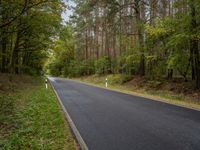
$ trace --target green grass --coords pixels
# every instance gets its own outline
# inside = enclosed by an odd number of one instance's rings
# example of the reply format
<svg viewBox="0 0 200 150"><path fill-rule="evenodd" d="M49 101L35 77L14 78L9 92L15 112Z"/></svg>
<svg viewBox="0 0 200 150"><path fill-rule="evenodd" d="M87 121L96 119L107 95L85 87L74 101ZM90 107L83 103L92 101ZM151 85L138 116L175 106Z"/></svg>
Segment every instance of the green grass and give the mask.
<svg viewBox="0 0 200 150"><path fill-rule="evenodd" d="M64 116L53 92L50 87L47 91L44 86L40 84L32 86L29 85L26 89L21 89L17 92L11 93L0 93L0 98L0 150L2 146L4 150L31 150L60 150L65 149L72 150L77 149L76 145L66 121L65 122Z"/></svg>

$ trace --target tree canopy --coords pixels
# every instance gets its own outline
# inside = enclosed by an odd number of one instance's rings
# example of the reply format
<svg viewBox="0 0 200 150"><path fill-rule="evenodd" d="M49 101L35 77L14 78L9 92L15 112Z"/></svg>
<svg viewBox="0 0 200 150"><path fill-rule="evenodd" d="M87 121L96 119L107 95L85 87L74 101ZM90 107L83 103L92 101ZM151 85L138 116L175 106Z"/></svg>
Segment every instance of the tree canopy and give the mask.
<svg viewBox="0 0 200 150"><path fill-rule="evenodd" d="M0 50L1 72L18 73L40 74L42 72L43 66L53 44L59 33L60 28L61 24L61 14L65 7L64 3L60 0L16 0L18 1L0 0L0 9L1 13L0 20Z"/></svg>

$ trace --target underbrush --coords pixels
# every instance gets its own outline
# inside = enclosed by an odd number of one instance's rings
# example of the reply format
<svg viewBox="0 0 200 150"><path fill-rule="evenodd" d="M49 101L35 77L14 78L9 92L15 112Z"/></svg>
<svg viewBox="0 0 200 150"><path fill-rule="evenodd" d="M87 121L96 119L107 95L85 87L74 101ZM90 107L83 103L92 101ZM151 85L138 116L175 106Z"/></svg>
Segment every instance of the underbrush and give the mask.
<svg viewBox="0 0 200 150"><path fill-rule="evenodd" d="M99 75L95 74L95 75L88 76L84 76L79 78L75 78L73 79L77 79L85 81L89 81L93 83L104 84L106 81L106 77L107 79L108 84L112 85L119 84L123 84L129 81L134 77L130 75L120 74L115 74L103 75Z"/></svg>
<svg viewBox="0 0 200 150"><path fill-rule="evenodd" d="M76 145L74 140L68 127L58 103L54 94L51 88L46 89L41 79L37 78L27 77L31 80L27 81L23 81L22 77L16 77L21 79L20 85L13 81L18 81L14 76L11 84L14 84L10 87L15 87L14 89L6 88L0 93L0 149L8 150L21 149L26 150L33 149L31 150L44 149L53 149L51 150L60 149L65 149L72 150L76 149ZM4 78L6 80L10 80Z"/></svg>
<svg viewBox="0 0 200 150"><path fill-rule="evenodd" d="M119 74L111 74L113 75L108 75L108 77L107 75L108 83L113 84L121 84L125 83L129 81L133 78L131 75Z"/></svg>

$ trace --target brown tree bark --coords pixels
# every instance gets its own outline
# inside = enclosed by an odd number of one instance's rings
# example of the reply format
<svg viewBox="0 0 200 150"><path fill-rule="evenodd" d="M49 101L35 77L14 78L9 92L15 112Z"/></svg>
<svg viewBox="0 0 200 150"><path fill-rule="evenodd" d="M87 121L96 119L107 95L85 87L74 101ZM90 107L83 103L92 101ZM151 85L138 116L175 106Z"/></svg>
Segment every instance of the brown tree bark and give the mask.
<svg viewBox="0 0 200 150"><path fill-rule="evenodd" d="M6 72L6 53L7 43L7 39L4 32L2 32L1 37L2 35L1 44L1 60L2 58L1 62L2 60L1 65L1 72L4 73Z"/></svg>
<svg viewBox="0 0 200 150"><path fill-rule="evenodd" d="M140 54L141 52L140 61L139 68L138 72L140 76L144 76L145 74L145 63L144 48L144 41L142 26L142 22L143 24L141 16L140 0L135 0L135 9L136 23L138 24L137 27L138 40L139 44Z"/></svg>
<svg viewBox="0 0 200 150"><path fill-rule="evenodd" d="M166 0L162 0L162 17L164 18L166 15L167 1Z"/></svg>
<svg viewBox="0 0 200 150"><path fill-rule="evenodd" d="M19 72L19 67L18 69L19 65L19 48L20 34L18 30L16 37L15 45L13 51L11 61L11 65L10 72L13 73L14 73L18 74Z"/></svg>
<svg viewBox="0 0 200 150"><path fill-rule="evenodd" d="M88 32L86 28L85 35L85 60L89 59L88 58Z"/></svg>
<svg viewBox="0 0 200 150"><path fill-rule="evenodd" d="M99 8L97 7L95 11L95 16L96 14L95 19L96 17L95 26L95 47L96 51L95 49L96 53L96 57L98 61L99 57Z"/></svg>
<svg viewBox="0 0 200 150"><path fill-rule="evenodd" d="M195 57L192 57L192 62L195 63L191 65L195 65L191 68L193 69L192 71L195 76L196 84L196 88L200 90L200 60L198 45L198 40L194 38L196 37L191 37L190 46L190 53L194 55L191 55ZM191 0L190 3L190 16L191 20L190 24L190 28L192 32L192 36L196 34L197 33L195 33L198 26L197 24L196 15L196 9L194 5L194 0Z"/></svg>

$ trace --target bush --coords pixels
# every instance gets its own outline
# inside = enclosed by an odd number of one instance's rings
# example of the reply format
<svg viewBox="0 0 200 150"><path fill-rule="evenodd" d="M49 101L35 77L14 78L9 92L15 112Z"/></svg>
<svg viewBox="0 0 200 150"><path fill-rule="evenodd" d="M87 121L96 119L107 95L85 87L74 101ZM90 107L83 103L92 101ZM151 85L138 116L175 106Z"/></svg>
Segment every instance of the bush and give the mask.
<svg viewBox="0 0 200 150"><path fill-rule="evenodd" d="M121 74L111 74L113 75L108 75L107 77L109 84L121 84Z"/></svg>
<svg viewBox="0 0 200 150"><path fill-rule="evenodd" d="M95 61L95 73L101 75L109 72L110 64L109 62L109 58L107 56L103 56L105 57L102 57L99 59Z"/></svg>
<svg viewBox="0 0 200 150"><path fill-rule="evenodd" d="M118 69L119 67L119 72L124 74L128 74L131 75L136 74L138 68L139 60L137 55L123 55L119 57L119 60L118 64L119 62L119 66Z"/></svg>
<svg viewBox="0 0 200 150"><path fill-rule="evenodd" d="M69 65L67 65L63 68L63 72L62 74L66 77L77 77L85 75L89 75L94 74L94 61L92 60L89 60L80 62L76 61L71 61Z"/></svg>
<svg viewBox="0 0 200 150"><path fill-rule="evenodd" d="M127 82L131 80L132 78L132 76L131 75L123 74L111 74L113 75L108 75L107 78L108 78L108 82L111 84L122 84Z"/></svg>
<svg viewBox="0 0 200 150"><path fill-rule="evenodd" d="M59 63L55 62L51 62L53 63L49 64L48 69L50 74L56 76L60 76L61 74L62 67Z"/></svg>
<svg viewBox="0 0 200 150"><path fill-rule="evenodd" d="M133 79L133 76L132 75L124 74L123 73L121 80L122 83L125 83Z"/></svg>

